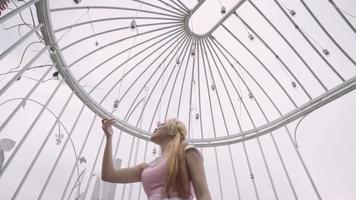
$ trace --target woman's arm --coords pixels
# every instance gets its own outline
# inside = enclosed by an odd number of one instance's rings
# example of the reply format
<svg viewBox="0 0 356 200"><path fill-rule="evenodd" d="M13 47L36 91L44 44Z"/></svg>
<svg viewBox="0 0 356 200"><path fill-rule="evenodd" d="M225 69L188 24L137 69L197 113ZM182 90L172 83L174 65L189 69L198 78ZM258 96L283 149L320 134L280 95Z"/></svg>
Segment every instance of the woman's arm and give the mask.
<svg viewBox="0 0 356 200"><path fill-rule="evenodd" d="M112 135L113 131L111 126L114 122L114 120L110 119L103 119L102 121L103 125L103 129L106 136L106 144L103 158L101 176L102 180L105 181L115 183L128 183L137 182L141 181L141 174L142 170L147 166L146 162L133 167L127 168L118 169L114 169L113 165L112 150Z"/></svg>
<svg viewBox="0 0 356 200"><path fill-rule="evenodd" d="M209 191L205 174L203 162L202 158L198 151L194 148L189 148L186 152L186 161L188 168L189 173L191 177L195 193L197 200L211 200L210 192Z"/></svg>

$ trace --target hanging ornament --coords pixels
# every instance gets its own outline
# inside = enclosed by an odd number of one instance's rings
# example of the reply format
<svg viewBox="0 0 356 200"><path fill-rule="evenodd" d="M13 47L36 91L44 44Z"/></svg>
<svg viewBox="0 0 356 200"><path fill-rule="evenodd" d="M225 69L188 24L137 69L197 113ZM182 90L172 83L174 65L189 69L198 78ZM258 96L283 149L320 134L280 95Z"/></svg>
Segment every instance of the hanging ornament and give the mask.
<svg viewBox="0 0 356 200"><path fill-rule="evenodd" d="M55 46L51 46L49 50L50 55L53 55L54 54L56 49Z"/></svg>
<svg viewBox="0 0 356 200"><path fill-rule="evenodd" d="M289 12L291 16L295 16L296 14L297 13L293 10L290 10Z"/></svg>
<svg viewBox="0 0 356 200"><path fill-rule="evenodd" d="M52 75L53 77L58 79L59 73L58 71L54 72Z"/></svg>
<svg viewBox="0 0 356 200"><path fill-rule="evenodd" d="M130 28L131 30L135 30L137 27L137 25L135 19L133 19L130 23Z"/></svg>
<svg viewBox="0 0 356 200"><path fill-rule="evenodd" d="M295 88L297 87L297 85L295 81L292 81L292 87Z"/></svg>
<svg viewBox="0 0 356 200"><path fill-rule="evenodd" d="M195 50L195 44L193 44L191 50L190 54L192 55L190 56L195 56L195 52L196 48Z"/></svg>
<svg viewBox="0 0 356 200"><path fill-rule="evenodd" d="M87 162L86 158L83 156L79 158L79 160L80 164L85 163Z"/></svg>
<svg viewBox="0 0 356 200"><path fill-rule="evenodd" d="M249 34L248 37L251 41L254 40L254 36L251 34Z"/></svg>
<svg viewBox="0 0 356 200"><path fill-rule="evenodd" d="M215 90L216 88L215 84L212 84L211 87L212 90Z"/></svg>
<svg viewBox="0 0 356 200"><path fill-rule="evenodd" d="M81 1L82 0L74 0L74 3L79 4Z"/></svg>
<svg viewBox="0 0 356 200"><path fill-rule="evenodd" d="M222 6L220 10L221 14L226 14L226 7L224 6Z"/></svg>
<svg viewBox="0 0 356 200"><path fill-rule="evenodd" d="M323 49L323 54L327 56L331 55L330 54L330 53L327 49Z"/></svg>
<svg viewBox="0 0 356 200"><path fill-rule="evenodd" d="M179 65L180 64L180 60L177 56L176 60L176 64Z"/></svg>
<svg viewBox="0 0 356 200"><path fill-rule="evenodd" d="M195 119L198 120L200 116L199 113L196 113L195 115Z"/></svg>
<svg viewBox="0 0 356 200"><path fill-rule="evenodd" d="M119 100L115 100L113 105L114 109L117 109L119 104Z"/></svg>
<svg viewBox="0 0 356 200"><path fill-rule="evenodd" d="M254 96L251 91L249 94L249 98L251 99L255 97Z"/></svg>
<svg viewBox="0 0 356 200"><path fill-rule="evenodd" d="M64 138L64 135L60 133L59 133L55 135L56 145L58 145L62 143L62 139Z"/></svg>
<svg viewBox="0 0 356 200"><path fill-rule="evenodd" d="M156 154L156 148L153 148L153 154Z"/></svg>

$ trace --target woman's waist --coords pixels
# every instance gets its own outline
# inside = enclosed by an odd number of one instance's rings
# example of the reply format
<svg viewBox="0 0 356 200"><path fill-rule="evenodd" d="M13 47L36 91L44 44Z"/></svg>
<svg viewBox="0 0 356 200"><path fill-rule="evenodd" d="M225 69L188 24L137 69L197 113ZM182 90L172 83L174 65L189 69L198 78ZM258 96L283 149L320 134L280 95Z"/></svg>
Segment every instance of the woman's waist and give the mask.
<svg viewBox="0 0 356 200"><path fill-rule="evenodd" d="M153 189L148 196L149 198L147 199L152 200L180 200L182 199L178 197L178 193L176 192L172 192L174 191L169 192L169 195L166 194L162 192L163 190L162 186L157 188ZM188 199L192 199L194 198L190 198ZM167 197L168 195L169 197L169 198Z"/></svg>
<svg viewBox="0 0 356 200"><path fill-rule="evenodd" d="M150 199L150 197L158 196L160 197L164 195L164 190L163 186L159 186L161 187L157 187L151 190L148 195ZM175 197L177 196L177 192L174 192L170 191L169 194L170 197Z"/></svg>

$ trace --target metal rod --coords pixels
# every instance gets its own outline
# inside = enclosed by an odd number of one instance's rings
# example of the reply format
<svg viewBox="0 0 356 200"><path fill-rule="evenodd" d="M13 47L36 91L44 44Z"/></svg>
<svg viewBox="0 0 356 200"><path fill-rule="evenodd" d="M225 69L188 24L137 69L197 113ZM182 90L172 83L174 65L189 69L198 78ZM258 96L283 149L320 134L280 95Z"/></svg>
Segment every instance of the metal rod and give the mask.
<svg viewBox="0 0 356 200"><path fill-rule="evenodd" d="M16 197L21 189L27 178L31 169L32 169L33 165L35 162L35 160L33 160L30 166L21 180L21 181L16 190L11 198L12 199L16 199ZM34 87L32 91L34 91L39 85L42 81L48 74L52 69L55 66L53 65L52 67L48 69L37 83L35 87ZM38 115L36 120L32 123L31 130L34 124L40 116L41 115ZM24 100L30 96L28 94ZM24 139L20 142L22 142L26 139L22 138ZM44 106L43 109L41 110L44 110ZM9 163L8 161L7 163Z"/></svg>
<svg viewBox="0 0 356 200"><path fill-rule="evenodd" d="M273 74L265 65L248 47L244 44L224 25L222 25L223 28L237 41L238 41L239 44L243 46L245 50L247 50L250 54L251 55L256 59L265 70L278 85L283 92L288 98L295 108L297 105L293 99L292 99L290 95L282 85L279 81Z"/></svg>
<svg viewBox="0 0 356 200"><path fill-rule="evenodd" d="M26 173L27 175L31 170L32 168L42 151L50 136L57 124L65 109L73 96L73 91L67 100L65 104L60 113L53 124L51 129L48 133L45 139L42 143L39 150L37 152L34 159L32 160L31 164ZM23 182L25 181L25 177L24 177L22 181ZM26 178L27 176L26 174Z"/></svg>
<svg viewBox="0 0 356 200"><path fill-rule="evenodd" d="M4 87L0 89L0 96L2 96L13 83L18 80L21 75L25 72L27 68L31 66L44 52L49 49L49 46L46 46L39 52L16 74ZM0 129L0 133L1 132L3 128L1 125Z"/></svg>
<svg viewBox="0 0 356 200"><path fill-rule="evenodd" d="M108 30L98 33L93 34L82 38L71 43L61 48L61 51L65 51L66 50L70 47L72 47L77 44L91 38L102 35L104 34L122 30L127 30L128 28L127 26L123 26L123 27L116 28ZM149 26L148 27L163 25L167 25L174 24L176 25L170 26L171 27L177 26L176 24L181 24L181 22L162 22L160 23L155 23L143 24L137 25L137 28ZM143 35L144 34L152 32L153 31L148 31L143 33L139 33L136 35L132 35L116 41L110 43L103 46L99 48L100 50L105 47L110 46L113 44L124 41L124 40L139 36ZM162 26L161 28L153 29L156 30L162 30ZM163 27L166 28L168 27Z"/></svg>
<svg viewBox="0 0 356 200"><path fill-rule="evenodd" d="M271 138L274 144L274 146L277 152L287 178L293 192L295 198L298 199L298 198L293 185L290 179L289 174L287 170L282 157L280 153L280 151L272 133L270 133ZM256 98L255 100L263 115L267 121L268 123L269 121L266 115L263 111L261 107L257 101ZM265 162L267 164L265 160L265 158L259 138L257 138L258 143L260 147L261 151L262 154ZM275 107L281 116L282 116L282 114L278 108L279 107ZM252 117L249 114L250 118ZM270 176L270 173L267 174ZM253 121L252 122L254 125ZM254 126L255 128L255 125ZM268 171L269 173L269 170ZM273 185L273 182L272 183ZM274 190L274 187L273 188Z"/></svg>
<svg viewBox="0 0 356 200"><path fill-rule="evenodd" d="M96 70L101 66L114 58L128 51L133 49L134 48L146 43L154 40L155 39L160 38L161 40L163 39L159 37L161 37L168 34L169 33L173 32L172 31L169 31L165 32L156 36L149 38L148 39L144 41L127 48L123 50L118 53L115 54L109 58L103 61L99 64L94 67L82 76L78 78L78 82L80 82L87 76L91 73ZM175 31L179 29L177 29L172 30ZM156 43L158 43L157 41Z"/></svg>
<svg viewBox="0 0 356 200"><path fill-rule="evenodd" d="M23 145L21 144L25 141L25 137L26 139L28 133L32 130L32 127L28 129L25 135L21 140L13 151L9 158L8 157L7 161L2 168L2 170L0 174L0 178L4 173L5 171L8 166L16 155L18 151L18 149ZM55 117L57 117L54 113L54 112L47 108L46 105L44 105L41 103L35 100L28 98L25 100L28 101L36 103L41 106L42 106L43 110L47 110L48 111ZM2 105L5 103L16 100L22 100L26 98L15 98L6 101L1 104ZM65 131L66 129L62 122L60 120L59 123L60 124L64 127ZM37 120L37 117L35 121L34 124Z"/></svg>
<svg viewBox="0 0 356 200"><path fill-rule="evenodd" d="M125 118L127 118L127 122L133 114L141 103L144 102L145 99L143 99L137 103L134 107L131 112L127 112ZM140 139L133 136L132 137L131 146L129 156L129 160L127 166L128 167L129 167L131 163L133 150L135 139ZM124 184L123 189L123 191L121 193L121 200L123 200L125 195L126 189L127 184ZM138 119L136 123L136 126L138 126L141 121L142 121L143 117L142 115L141 118ZM118 143L115 154L116 155L114 156L115 158L118 152L118 148L119 144ZM129 192L129 198L127 199L131 199L131 192ZM143 104L142 113L145 107ZM132 186L132 184L129 185Z"/></svg>
<svg viewBox="0 0 356 200"><path fill-rule="evenodd" d="M121 10L137 12L137 9L129 8L119 7L101 6L80 6L76 7L65 7L53 9L50 9L50 12L56 12L72 10L91 9L102 9L117 10ZM143 13L148 13L152 14L161 15L174 18L177 18L177 16L173 15L171 15L159 12L155 12L147 10L140 9L140 12Z"/></svg>
<svg viewBox="0 0 356 200"><path fill-rule="evenodd" d="M190 130L191 122L191 118L192 114L191 113L192 109L193 87L195 68L195 58L197 57L194 57L192 63L191 79L190 83L189 100L189 109L188 114L189 112L188 117L189 115L188 120L188 129L187 133L188 133L190 134L188 136L189 140L192 136L193 135L189 133L191 133L193 133L193 131L191 132Z"/></svg>
<svg viewBox="0 0 356 200"><path fill-rule="evenodd" d="M209 88L207 74L206 69L205 65L206 67L204 56L205 54L206 62L207 60L207 64L210 68L210 63L208 59L206 51L203 50L203 45L201 39L198 43L198 48L201 49L202 54L201 57L203 62L203 66L206 83L206 89L208 94L209 106L211 112L210 112L213 129L214 136L216 139L216 131L215 122L214 118L212 105L211 101L211 97ZM216 147L214 147L215 156L215 160L217 168L218 176L219 189L220 195L220 199L224 200L223 199L222 187L221 178L219 164L217 158L217 156ZM204 51L204 54L203 53Z"/></svg>
<svg viewBox="0 0 356 200"><path fill-rule="evenodd" d="M189 11L189 9L184 3L183 4L181 0L177 0L180 4L182 8L183 6L183 10L187 11L185 12Z"/></svg>
<svg viewBox="0 0 356 200"><path fill-rule="evenodd" d="M182 17L186 14L185 13L175 7L168 3L167 2L167 1L158 0L158 1L171 8L181 13L180 17L181 15Z"/></svg>
<svg viewBox="0 0 356 200"><path fill-rule="evenodd" d="M101 140L100 145L99 145L97 153L95 157L93 166L90 173L87 183L83 196L82 200L86 199L86 195L88 191L91 181L92 178L94 174L93 174L96 164L97 163L100 152L100 150L101 150L105 139L105 135L103 133Z"/></svg>
<svg viewBox="0 0 356 200"><path fill-rule="evenodd" d="M136 141L136 146L134 158L134 165L137 165L138 153L141 139L137 138ZM132 200L130 199L132 199L133 185L134 184L130 184L129 191L128 199ZM141 123L140 128L142 128L142 120L141 118Z"/></svg>
<svg viewBox="0 0 356 200"><path fill-rule="evenodd" d="M7 161L2 168L2 169L0 172L0 177L4 174L7 168L11 163L13 159L17 154L17 153L22 146L23 142L25 141L29 134L32 130L41 116L41 115L44 111L44 110L48 109L47 107L50 102L55 94L58 90L60 85L61 85L61 82L60 82L45 104L46 105L42 105L42 107L41 111L37 114L36 118L29 127L24 135L18 143L17 145L10 156L7 160ZM27 98L23 98L20 100L24 100L28 101L31 99ZM22 102L18 105L23 105L23 101L20 101ZM33 101L37 103L39 102L35 101Z"/></svg>
<svg viewBox="0 0 356 200"><path fill-rule="evenodd" d="M183 56L182 61L179 65L179 68L173 82L172 88L171 90L167 104L165 115L164 119L167 119L168 115L168 113L171 102L173 95L175 84L176 84L179 73L184 60L187 54L188 50L188 46L192 44L192 39L189 35L189 40L182 49L182 50L181 54L182 52L183 52L183 48L184 50L185 48ZM151 124L152 126L152 122L151 120ZM181 55L180 53L180 57Z"/></svg>
<svg viewBox="0 0 356 200"><path fill-rule="evenodd" d="M202 147L206 147L218 145L218 146L222 145L238 143L244 140L250 139L261 136L277 129L283 126L287 123L289 123L299 118L305 114L317 109L331 102L339 97L344 95L356 89L356 76L352 78L326 92L325 93L302 105L279 118L276 119L266 124L250 130L234 134L229 136L216 138L207 138L203 141L195 139L191 139L190 141L197 146ZM245 138L238 138L243 136Z"/></svg>
<svg viewBox="0 0 356 200"><path fill-rule="evenodd" d="M191 10L185 18L184 22L185 26L185 30L186 30L188 34L190 34L194 37L198 38L202 38L210 35L218 28L233 14L233 12L243 5L247 0L242 0L238 1L236 5L227 13L225 15L222 19L220 19L218 23L211 29L206 33L202 34L197 34L195 33L190 29L189 22L192 17L197 10L203 5L206 0L199 0L197 5Z"/></svg>
<svg viewBox="0 0 356 200"><path fill-rule="evenodd" d="M145 98L142 98L142 100L138 102L134 108L133 108L132 112L127 112L125 116L125 119L126 117L128 121L129 119L135 111L140 104L145 101ZM134 165L136 165L138 153L138 151L140 140L139 138L133 137L133 140L137 138L136 146L134 162ZM142 127L142 120L143 118L139 119L138 119L136 124L138 127L138 124L141 129ZM130 184L129 192L129 196L128 199L131 199L132 191L132 185L134 184ZM121 198L125 197L124 196L124 193L126 189L126 185L125 183L123 190ZM131 155L129 161L128 166L130 166L131 159ZM115 155L117 154L118 150L118 148L116 148L116 150ZM134 141L133 141L132 142L132 148L134 144ZM119 146L119 142L118 141L117 147ZM144 109L144 108L145 107L141 108ZM130 115L127 114L131 113L130 114ZM113 156L115 157L117 156Z"/></svg>
<svg viewBox="0 0 356 200"><path fill-rule="evenodd" d="M260 152L263 158L264 164L269 177L269 180L271 184L274 194L275 198L278 199L278 195L277 195L273 179L272 178L270 172L269 167L266 161L264 152L262 146L261 146L259 138L257 138L257 141L259 145ZM219 73L221 79L224 85L225 90L227 91L227 89L222 77L219 69L212 53L208 45L207 46L208 48L211 56ZM223 64L217 54L213 47L212 48L215 54L218 59L220 64L229 78L230 81L233 85L233 83ZM231 97L230 96L228 92L227 92L230 102L231 105L233 109L235 117L239 125L240 131L241 129L241 127L238 119L237 114L232 103ZM255 125L251 116L245 104L243 102L243 105L250 119L250 120L254 127L255 129ZM225 117L224 120L226 132L228 132ZM217 96L218 94L218 89L216 88ZM208 43L212 46L210 43L210 42ZM239 96L240 98L240 94L238 94ZM230 148L229 149L231 152Z"/></svg>
<svg viewBox="0 0 356 200"><path fill-rule="evenodd" d="M172 10L169 10L160 6L154 5L150 3L144 1L136 0L132 0L135 2L139 2L140 4L144 4L150 7L156 8L161 10L169 12L169 13L177 15L177 17L183 17L184 12L183 14L182 12L178 10L176 11L179 11L179 13ZM173 9L176 10L175 8Z"/></svg>
<svg viewBox="0 0 356 200"><path fill-rule="evenodd" d="M161 48L167 44L168 43L165 43L155 49L152 53L143 58L143 59L134 66L127 72L112 86L107 94L105 94L104 98L106 98L113 90L123 79L126 75L127 75L149 57L155 52L159 50ZM128 88L124 94L121 97L118 101L119 106L120 104L120 103L124 97L132 87L134 84L143 74L145 72L151 67L154 62L154 61L148 66L150 67L145 68L145 69ZM141 89L138 93L138 94L133 102L134 102L137 100L138 96L142 91L144 89ZM161 42L175 34L173 33L162 40L159 42ZM89 92L90 94L93 90L94 92L94 88ZM151 45L153 46L157 44L159 44L158 43ZM96 87L98 85L97 83ZM130 111L130 108L129 109Z"/></svg>
<svg viewBox="0 0 356 200"><path fill-rule="evenodd" d="M221 75L220 71L217 66L217 64L214 58L210 48L205 46L206 41L204 38L202 44L208 65L207 65L209 69L210 75L211 73L212 84L214 84L216 96L217 97L220 110L223 119L225 130L226 130L226 134L229 135L229 131L228 130L224 112L223 111L224 109L222 108L221 101L219 93L219 89L216 85L216 81L214 78L213 73L211 67L214 64L218 72L220 79L223 84L225 90L229 98L229 102L233 108L233 104L225 83L225 82L222 76ZM213 61L213 63L210 63L209 59L207 52L209 51L210 54Z"/></svg>
<svg viewBox="0 0 356 200"><path fill-rule="evenodd" d="M52 176L56 168L59 161L59 160L63 154L64 151L66 147L68 142L69 142L69 139L72 135L80 118L85 107L85 104L83 104L83 105L76 118L76 119L73 124L68 137L66 139L63 145L59 154L56 159L54 164L49 174L46 179L45 183L42 188L38 197L38 200L41 199L45 191ZM77 157L76 160L78 159Z"/></svg>
<svg viewBox="0 0 356 200"><path fill-rule="evenodd" d="M48 48L45 48L43 49L20 71L15 75L13 79L12 79L2 88L0 92L0 96L11 86L13 82L17 80L24 72L39 56L40 55ZM25 101L25 99L29 97L39 85L40 81L44 80L42 79L37 82L37 83L30 91L26 96L24 100L15 108L5 121L1 124L0 129L0 133L1 133L3 129L4 129L14 116L23 104ZM49 69L52 69L53 65L52 67Z"/></svg>
<svg viewBox="0 0 356 200"><path fill-rule="evenodd" d="M126 95L127 95L129 91L138 80L143 74L144 73L148 70L148 68L144 68L146 69L138 76L136 78L130 85L128 88L120 98L118 101L121 102ZM149 55L145 57L142 61L145 60L155 52L159 50L159 48L158 48ZM138 92L136 97L135 100L136 101L138 97L138 96L142 91L145 88L143 87L142 87L139 92ZM153 75L150 75L149 80L144 84L147 84L150 79L151 79ZM149 67L151 67L151 65L156 61L154 61L150 63ZM142 62L140 62L136 64L135 67L141 63ZM124 76L119 80L120 82L124 77ZM173 44L173 43L172 43L169 48L174 45ZM165 46L164 45L164 44L160 46L161 47ZM155 71L156 71L159 69L157 68ZM169 37L172 36L171 34ZM126 72L125 77L127 74ZM179 39L181 37L180 35ZM136 53L135 57L137 55ZM158 60L158 57L157 58Z"/></svg>
<svg viewBox="0 0 356 200"><path fill-rule="evenodd" d="M200 76L200 67L201 69L200 62L200 48L197 48L197 63L198 79L197 77L198 83L198 99L199 111L200 115L199 116L200 128L200 132L201 140L205 139L204 138L203 131L203 122L202 124L203 119L203 115L201 114L202 110L201 105L201 93ZM195 45L197 42L197 40L195 40Z"/></svg>
<svg viewBox="0 0 356 200"><path fill-rule="evenodd" d="M297 81L298 85L300 85L300 86L309 99L313 99L312 98L308 92L304 87L299 80L286 64L277 54L263 39L264 38L261 38L259 34L255 32L255 30L251 28L249 24L245 22L242 17L240 17L235 11L235 16L250 30L251 30L264 45L266 48L270 50L270 51L281 64L283 65L284 69L286 69L293 78L293 79Z"/></svg>
<svg viewBox="0 0 356 200"><path fill-rule="evenodd" d="M249 2L255 9L268 23L277 33L287 44L297 56L303 63L307 68L313 76L323 88L326 92L328 90L325 85L315 73L310 67L306 61L304 59L298 52L295 48L287 39L278 29L265 15L251 0L249 0Z"/></svg>
<svg viewBox="0 0 356 200"><path fill-rule="evenodd" d="M181 102L183 91L185 80L184 82L186 75L186 71L187 73L188 66L191 56L189 56L189 54L187 59L185 68L182 80L179 98L178 102L177 106L178 105L176 116L177 119L179 119L180 110L181 106ZM181 66L180 64L179 71L180 71ZM177 79L178 77L178 72L176 77ZM191 49L192 47L192 43L190 47ZM174 91L174 87L173 85L173 89ZM186 52L185 54L187 54Z"/></svg>
<svg viewBox="0 0 356 200"><path fill-rule="evenodd" d="M90 126L85 138L78 155L78 158L80 158L81 157L86 144L93 127L94 124L97 117L95 114L92 121L90 124ZM63 200L66 194L67 190L69 186L69 184L73 176L75 170L78 165L78 163L79 159L76 159L76 160L72 169L70 175L68 179L65 187L62 194L61 199Z"/></svg>
<svg viewBox="0 0 356 200"><path fill-rule="evenodd" d="M70 68L77 63L90 55L98 51L103 49L116 43L118 43L127 39L129 39L140 36L146 34L155 32L170 28L177 27L177 25L172 25L174 26L163 27L165 28L159 28L152 30L137 34L138 35L135 35L123 38L119 40L114 41L101 47L86 54L79 58L69 65L68 64L68 68ZM175 28L173 31L176 30Z"/></svg>
<svg viewBox="0 0 356 200"><path fill-rule="evenodd" d="M311 42L300 29L299 27L294 21L286 12L282 7L278 1L277 0L273 0L283 13L294 26L312 48L319 56L329 67L341 81L345 81L345 80L333 66L326 60L324 56L321 55L321 54Z"/></svg>
<svg viewBox="0 0 356 200"><path fill-rule="evenodd" d="M184 13L188 13L189 11L189 9L179 0L178 1L178 3L177 3L173 0L169 0L177 6L177 10L179 7Z"/></svg>
<svg viewBox="0 0 356 200"><path fill-rule="evenodd" d="M167 67L165 67L159 78L154 85L154 86L147 98L145 103L144 107L146 107L149 101L149 100L153 93L153 91L156 87L159 84L157 84L160 80L162 77L164 73L167 69ZM158 71L159 68L157 68L153 74L152 72L152 74L149 78L145 83L144 85L148 85L147 84L149 81L154 75L156 71ZM169 54L170 56L173 53L174 49L173 48ZM139 117L141 117L143 115L144 109L143 110L140 114ZM171 76L174 70L174 67L171 72ZM138 94L142 92L143 88L142 88ZM164 61L165 60L163 60L161 64L161 66Z"/></svg>
<svg viewBox="0 0 356 200"><path fill-rule="evenodd" d="M351 57L338 43L331 35L321 23L311 10L307 5L304 0L300 0L300 1L305 8L315 21L334 44L354 66L356 66L356 64L355 60L351 58ZM328 1L331 2L333 1Z"/></svg>
<svg viewBox="0 0 356 200"><path fill-rule="evenodd" d="M88 24L93 24L101 22L113 21L120 20L127 20L134 19L131 17L114 17L112 18L105 18L93 20L86 21L74 24L73 24L59 28L54 30L54 33L56 33L69 29L76 27L81 26ZM150 17L141 17L137 16L139 17L135 17L135 19L153 20L160 20L175 21L179 21L178 19L168 18Z"/></svg>
<svg viewBox="0 0 356 200"><path fill-rule="evenodd" d="M353 32L356 33L356 29L354 27L351 23L340 10L333 0L328 0L329 3L331 3L338 13L349 27L350 27Z"/></svg>
<svg viewBox="0 0 356 200"><path fill-rule="evenodd" d="M291 142L292 142L292 145L294 148L303 167L303 168L307 175L308 179L310 182L313 188L313 189L319 200L323 199L322 198L313 179L307 167L301 154L293 141L293 139L289 130L287 126L284 126L287 132Z"/></svg>
<svg viewBox="0 0 356 200"><path fill-rule="evenodd" d="M174 70L173 69L165 85L157 103L153 114L151 119L150 124L149 130L151 130L154 118L156 115L158 108L158 107L161 103L162 98L168 86L168 83L172 75ZM183 54L184 49L186 49L186 48L189 43L191 39L190 37L188 42L187 39L188 39L188 35L184 35L184 38L179 41L179 47L177 51L179 51L182 47L182 51L181 49L179 57L183 55L183 59L181 60L184 60L185 56L187 51L185 51L185 54ZM171 57L173 58L169 61L170 64L174 57ZM166 111L169 109L168 105ZM168 115L165 115L165 120L167 116ZM184 47L183 45L184 43ZM172 93L172 90L171 91ZM169 103L168 104L169 106Z"/></svg>
<svg viewBox="0 0 356 200"><path fill-rule="evenodd" d="M292 182L286 166L285 165L284 161L279 149L276 141L274 137L272 132L271 131L270 135L273 142L275 148L277 152L278 156L283 168L283 170L286 176L291 189L293 193L295 199L299 199L296 192Z"/></svg>
<svg viewBox="0 0 356 200"><path fill-rule="evenodd" d="M230 145L228 145L230 159L233 171L234 179L234 181L236 188L239 200L241 199L241 198L238 181L237 182L237 177L232 156L231 149ZM232 100L230 96L230 94L227 90L225 83L225 81L223 81L224 87L227 93L231 105L237 121L237 123L241 131L241 127L240 122L237 116L235 108L233 105ZM213 47L210 42L210 40L208 40L208 44L210 44L211 47L219 61L220 64L223 68L228 76L231 83L233 83L230 76L227 72L219 57ZM207 44L207 46L212 57L216 67L219 73L221 78L222 78L220 72L219 68L218 68L215 60L212 54L208 45ZM226 124L226 123L224 120L226 132L227 131L228 132ZM236 90L235 85L235 84L233 84L233 85ZM228 60L227 60L228 62L230 61ZM225 55L224 56L226 59ZM238 94L240 97L239 93ZM224 119L225 121L225 118Z"/></svg>
<svg viewBox="0 0 356 200"><path fill-rule="evenodd" d="M27 39L34 33L44 25L42 24L40 24L38 25L31 30L31 31L27 33L22 37L15 43L3 52L0 56L0 61L4 58L12 51L21 44Z"/></svg>

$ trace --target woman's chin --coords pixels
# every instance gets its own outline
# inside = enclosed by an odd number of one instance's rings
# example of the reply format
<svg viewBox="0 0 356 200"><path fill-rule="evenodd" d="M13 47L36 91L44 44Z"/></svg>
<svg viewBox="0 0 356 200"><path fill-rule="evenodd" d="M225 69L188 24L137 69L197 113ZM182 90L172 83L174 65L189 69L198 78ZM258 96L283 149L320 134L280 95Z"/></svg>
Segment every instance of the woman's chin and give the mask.
<svg viewBox="0 0 356 200"><path fill-rule="evenodd" d="M152 135L150 139L152 142L155 142L156 137L154 136L156 135Z"/></svg>

